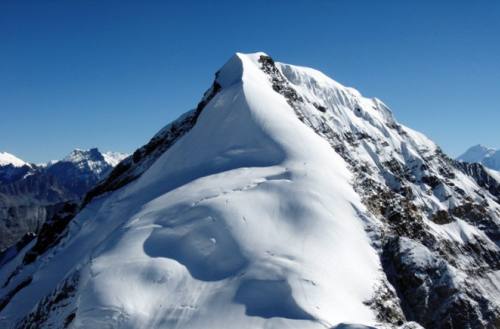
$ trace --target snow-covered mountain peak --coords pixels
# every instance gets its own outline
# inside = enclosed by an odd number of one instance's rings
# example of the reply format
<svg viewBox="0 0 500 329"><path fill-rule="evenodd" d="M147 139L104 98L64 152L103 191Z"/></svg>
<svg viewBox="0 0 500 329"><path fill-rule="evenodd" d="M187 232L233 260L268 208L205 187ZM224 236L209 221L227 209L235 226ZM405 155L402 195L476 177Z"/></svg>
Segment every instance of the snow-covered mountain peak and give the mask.
<svg viewBox="0 0 500 329"><path fill-rule="evenodd" d="M428 328L486 328L500 321L499 240L500 192L488 174L480 180L442 153L434 143L421 134L399 124L380 100L367 98L314 70L276 62L264 53L236 54L217 72L215 81L195 108L165 127L143 146L123 161L87 195L81 209L70 205L59 215L66 227L59 222L0 270L1 294L0 325L34 325L38 327L72 327L163 328L346 328L342 323L356 323L383 328L417 328L416 321Z"/></svg>
<svg viewBox="0 0 500 329"><path fill-rule="evenodd" d="M319 71L311 68L276 62L264 52L258 52L249 54L237 53L217 72L216 79L218 87L226 88L238 82L261 83L261 89L266 86L275 91L293 97L297 96L295 101L302 103L301 110L312 121L321 121L320 117L328 117L335 121L339 129L353 133L360 133L375 134L384 138L389 132L386 127L403 127L395 122L391 111L383 102L376 98L365 98L356 89L342 85ZM430 151L435 150L436 146L424 136L408 129L409 133L413 133L419 140L425 142L425 147ZM269 107L268 112L277 108ZM267 72L261 68L267 68Z"/></svg>
<svg viewBox="0 0 500 329"><path fill-rule="evenodd" d="M73 164L80 168L89 168L93 171L99 174L115 166L122 160L129 155L117 152L107 152L103 153L97 148L85 149L81 149L77 148L60 161L55 163L61 163L68 162ZM55 165L53 163L51 166Z"/></svg>
<svg viewBox="0 0 500 329"><path fill-rule="evenodd" d="M471 147L464 153L457 158L459 160L469 162L479 162L486 157L493 155L496 151L495 149L485 146L481 144L477 144L477 145Z"/></svg>
<svg viewBox="0 0 500 329"><path fill-rule="evenodd" d="M76 148L69 154L60 161L78 163L84 161L104 161L104 158L101 152L96 148L86 149L82 149Z"/></svg>
<svg viewBox="0 0 500 329"><path fill-rule="evenodd" d="M457 158L457 160L466 162L471 163L481 163L486 167L495 170L500 171L500 151L480 144L479 144L470 148L464 153Z"/></svg>
<svg viewBox="0 0 500 329"><path fill-rule="evenodd" d="M24 165L30 166L29 164L15 156L14 155L7 152L0 152L0 166L4 166L11 165L14 167L21 167L26 166Z"/></svg>

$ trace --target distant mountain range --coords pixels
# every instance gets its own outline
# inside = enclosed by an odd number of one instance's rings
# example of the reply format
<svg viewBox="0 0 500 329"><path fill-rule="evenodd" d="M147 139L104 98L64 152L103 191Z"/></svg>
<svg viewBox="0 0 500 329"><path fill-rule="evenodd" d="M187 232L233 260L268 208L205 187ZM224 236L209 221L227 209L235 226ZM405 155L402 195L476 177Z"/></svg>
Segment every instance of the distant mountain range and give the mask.
<svg viewBox="0 0 500 329"><path fill-rule="evenodd" d="M47 217L53 214L63 202L74 200L79 200L90 188L107 175L116 164L127 156L126 154L111 152L101 153L96 147L88 150L76 149L63 159L59 161L53 161L46 164L39 165L28 163L11 154L4 152L0 152L0 251L18 241L26 232L37 232Z"/></svg>

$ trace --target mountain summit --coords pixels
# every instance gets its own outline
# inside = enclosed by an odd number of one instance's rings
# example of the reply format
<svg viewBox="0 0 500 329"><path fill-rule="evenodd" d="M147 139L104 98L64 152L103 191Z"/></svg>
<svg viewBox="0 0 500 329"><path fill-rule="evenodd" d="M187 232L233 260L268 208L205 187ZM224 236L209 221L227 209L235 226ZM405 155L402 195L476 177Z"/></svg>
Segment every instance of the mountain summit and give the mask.
<svg viewBox="0 0 500 329"><path fill-rule="evenodd" d="M117 165L119 162L128 156L128 154L117 152L100 152L98 148L93 148L86 150L77 148L60 161L65 162L69 162L73 163L79 167L88 167L92 169L97 174Z"/></svg>
<svg viewBox="0 0 500 329"><path fill-rule="evenodd" d="M499 193L445 154L428 138L398 123L383 101L363 97L358 91L343 86L316 70L276 62L265 53L243 54L235 54L216 74L216 78L195 109L166 126L146 144L116 166L106 179L93 188L80 206L67 205L42 230L40 235L0 268L0 326L7 328L302 328L420 328L494 328L500 326L500 223Z"/></svg>

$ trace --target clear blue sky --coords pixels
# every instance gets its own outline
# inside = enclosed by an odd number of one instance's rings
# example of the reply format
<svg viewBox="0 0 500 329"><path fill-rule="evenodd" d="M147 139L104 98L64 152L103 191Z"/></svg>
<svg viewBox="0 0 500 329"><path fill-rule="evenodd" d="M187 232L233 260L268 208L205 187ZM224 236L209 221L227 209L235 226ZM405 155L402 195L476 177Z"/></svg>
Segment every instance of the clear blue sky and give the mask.
<svg viewBox="0 0 500 329"><path fill-rule="evenodd" d="M265 51L277 60L319 69L343 84L356 87L366 96L376 96L388 104L400 122L425 133L452 155L456 155L471 145L479 143L500 148L500 0L423 1L419 0L356 0L152 1L107 1L103 0L69 1L20 1L2 0L0 4L0 150L11 152L28 161L37 162L60 158L76 147L86 148L96 146L102 149L130 152L147 141L157 130L183 112L194 107L212 80L214 72L235 52Z"/></svg>

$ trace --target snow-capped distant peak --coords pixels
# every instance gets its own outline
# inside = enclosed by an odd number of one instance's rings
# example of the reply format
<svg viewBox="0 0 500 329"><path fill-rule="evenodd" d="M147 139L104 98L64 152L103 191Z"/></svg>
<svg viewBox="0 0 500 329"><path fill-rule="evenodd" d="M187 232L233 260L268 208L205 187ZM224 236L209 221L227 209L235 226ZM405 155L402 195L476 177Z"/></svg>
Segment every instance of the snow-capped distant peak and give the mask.
<svg viewBox="0 0 500 329"><path fill-rule="evenodd" d="M102 154L97 148L93 148L86 150L75 148L70 154L65 157L62 161L66 162L70 162L77 163L84 161L103 161L104 159L103 155Z"/></svg>
<svg viewBox="0 0 500 329"><path fill-rule="evenodd" d="M53 168L56 166L62 165L69 162L81 170L89 170L98 175L104 174L126 157L129 155L117 152L106 152L104 153L100 152L98 148L84 149L76 148L62 160L48 166Z"/></svg>
<svg viewBox="0 0 500 329"><path fill-rule="evenodd" d="M17 167L21 167L29 164L13 155L9 153L5 152L0 152L0 166L13 165L11 166Z"/></svg>
<svg viewBox="0 0 500 329"><path fill-rule="evenodd" d="M105 161L110 165L114 167L115 166L124 159L128 156L128 154L119 152L107 151L109 152L102 153L103 156Z"/></svg>
<svg viewBox="0 0 500 329"><path fill-rule="evenodd" d="M86 149L88 150L76 148L71 153L60 161L67 162L78 163L90 161L95 162L104 162L111 166L115 166L122 160L128 156L128 154L117 152L110 151L106 152L102 152L97 148Z"/></svg>
<svg viewBox="0 0 500 329"><path fill-rule="evenodd" d="M493 149L480 144L479 144L469 148L467 151L458 157L458 160L460 160L468 162L480 162L483 158L492 154L496 151Z"/></svg>
<svg viewBox="0 0 500 329"><path fill-rule="evenodd" d="M470 148L464 153L457 158L458 160L466 162L475 163L480 163L489 168L496 170L500 170L500 151L480 144L479 144Z"/></svg>

